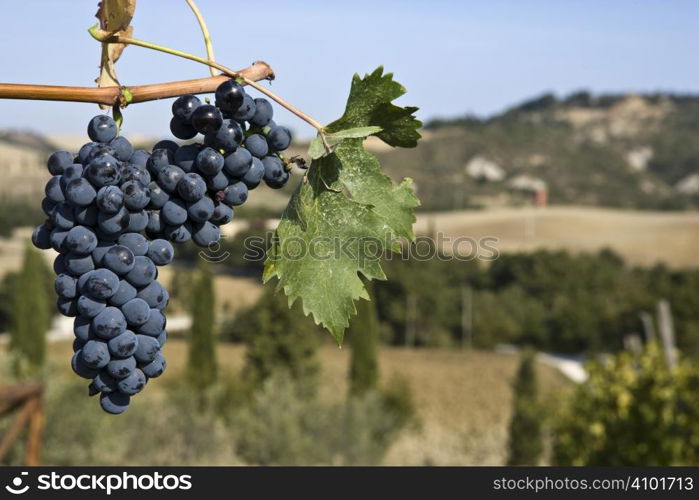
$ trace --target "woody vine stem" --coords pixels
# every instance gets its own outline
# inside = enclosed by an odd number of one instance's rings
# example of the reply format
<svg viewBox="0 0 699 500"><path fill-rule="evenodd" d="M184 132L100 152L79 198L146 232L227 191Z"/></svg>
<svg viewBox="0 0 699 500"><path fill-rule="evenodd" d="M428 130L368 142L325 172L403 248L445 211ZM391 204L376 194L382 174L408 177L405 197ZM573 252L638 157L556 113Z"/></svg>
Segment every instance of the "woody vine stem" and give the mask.
<svg viewBox="0 0 699 500"><path fill-rule="evenodd" d="M326 140L324 127L317 121L257 82L263 80L274 80L274 73L269 65L261 61L257 61L250 67L237 71L231 69L212 60L142 40L101 31L97 24L88 30L91 36L102 43L118 43L139 46L195 61L221 71L222 75L201 79L131 87L110 87L94 88L0 83L0 98L50 100L84 102L90 102L112 106L116 109L125 107L129 104L185 94L211 92L221 83L229 78L234 78L242 84L248 85L273 100L317 130L327 150L331 149ZM207 45L207 53L212 56L213 52L205 25L200 21Z"/></svg>

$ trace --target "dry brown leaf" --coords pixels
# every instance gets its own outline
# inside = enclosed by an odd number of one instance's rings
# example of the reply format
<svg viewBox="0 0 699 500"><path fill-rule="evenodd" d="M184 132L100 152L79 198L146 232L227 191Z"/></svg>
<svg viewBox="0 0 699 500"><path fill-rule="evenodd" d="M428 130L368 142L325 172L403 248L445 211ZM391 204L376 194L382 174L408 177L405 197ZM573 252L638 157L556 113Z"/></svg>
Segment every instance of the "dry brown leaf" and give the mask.
<svg viewBox="0 0 699 500"><path fill-rule="evenodd" d="M135 10L136 0L102 0L99 4L98 11L96 15L100 23L100 28L112 34L116 34L131 37L133 32L133 28L130 24ZM126 46L125 44L103 43L102 47L100 67L100 73L96 81L99 87L119 86L114 64L118 60ZM100 105L103 110L110 106Z"/></svg>

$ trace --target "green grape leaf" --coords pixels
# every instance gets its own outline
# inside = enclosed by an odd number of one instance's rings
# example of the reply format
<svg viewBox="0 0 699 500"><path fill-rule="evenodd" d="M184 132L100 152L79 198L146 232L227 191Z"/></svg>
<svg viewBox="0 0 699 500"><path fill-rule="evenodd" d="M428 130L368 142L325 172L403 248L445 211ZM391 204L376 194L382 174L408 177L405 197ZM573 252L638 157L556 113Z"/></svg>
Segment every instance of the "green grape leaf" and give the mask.
<svg viewBox="0 0 699 500"><path fill-rule="evenodd" d="M363 138L370 135L374 135L382 131L382 128L377 126L368 126L366 127L359 127L342 130L333 134L325 134L325 144L324 143L320 135L313 139L309 145L308 152L309 156L313 159L317 159L327 154L328 152L325 145L326 143L332 150L332 147L340 143L343 139L352 138Z"/></svg>
<svg viewBox="0 0 699 500"><path fill-rule="evenodd" d="M413 239L414 208L420 205L410 186L412 182L409 178L397 185L381 172L378 159L363 148L363 137L374 134L397 143L408 144L407 137L420 137L416 130L421 124L411 116L415 108L397 108L401 113L393 111L389 102L406 91L388 75L382 78L380 69L362 79L355 76L345 113L342 118L332 124L332 133L325 136L332 150L327 152L322 142L313 148L318 155L312 162L304 179L293 195L283 215L267 254L264 277L265 282L277 277L277 287L284 290L291 304L301 298L304 314L312 314L316 322L327 328L340 345L351 315L356 313L355 300L369 298L361 277L368 279L386 279L379 262L385 251L400 251L399 238ZM356 95L356 88L361 88L362 97Z"/></svg>

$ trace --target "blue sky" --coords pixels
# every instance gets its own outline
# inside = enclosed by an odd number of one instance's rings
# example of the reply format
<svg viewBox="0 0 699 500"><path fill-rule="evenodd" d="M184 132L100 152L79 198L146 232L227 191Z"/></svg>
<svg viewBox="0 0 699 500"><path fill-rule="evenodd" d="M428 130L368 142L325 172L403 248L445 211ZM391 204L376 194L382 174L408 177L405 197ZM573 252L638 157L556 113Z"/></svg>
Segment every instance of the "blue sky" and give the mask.
<svg viewBox="0 0 699 500"><path fill-rule="evenodd" d="M486 116L547 90L563 94L583 88L595 91L669 91L699 93L699 28L699 1L558 0L522 1L378 1L354 0L350 2L197 0L208 22L218 60L233 68L244 67L257 58L269 62L278 74L272 89L320 121L329 122L341 114L352 74L368 72L383 63L410 92L401 102L420 106L420 118L459 116L467 112ZM95 22L96 0L26 0L5 5L3 27L0 31L0 82L91 85L97 73L99 46L84 30ZM139 0L134 23L136 37L203 55L201 34L185 0ZM98 111L95 105L0 100L0 128L35 129L47 133L82 133L89 118ZM205 66L135 47L127 48L117 67L122 84L133 85L207 76ZM134 105L125 111L124 132L168 136L169 101ZM277 120L290 126L301 136L310 136L311 128L282 111Z"/></svg>

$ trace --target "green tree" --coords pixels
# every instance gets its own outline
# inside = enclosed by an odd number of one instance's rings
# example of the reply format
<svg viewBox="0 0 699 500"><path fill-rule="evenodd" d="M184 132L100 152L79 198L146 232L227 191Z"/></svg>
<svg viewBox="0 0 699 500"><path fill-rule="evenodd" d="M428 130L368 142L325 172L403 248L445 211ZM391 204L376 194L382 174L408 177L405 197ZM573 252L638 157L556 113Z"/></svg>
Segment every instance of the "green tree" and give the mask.
<svg viewBox="0 0 699 500"><path fill-rule="evenodd" d="M378 360L378 346L379 326L375 303L368 300L362 300L357 303L357 314L351 321L348 334L348 339L351 346L351 355L349 375L350 381L350 394L360 396L375 388L378 382L379 373ZM369 286L369 294L373 297L370 283Z"/></svg>
<svg viewBox="0 0 699 500"><path fill-rule="evenodd" d="M555 427L554 458L559 465L645 466L696 465L699 461L699 368L683 360L675 371L669 370L662 352L655 343L650 343L639 356L624 352L602 363L589 364L589 379L576 390L565 402Z"/></svg>
<svg viewBox="0 0 699 500"><path fill-rule="evenodd" d="M196 388L201 389L209 387L217 380L217 370L215 330L215 299L212 274L209 263L202 260L199 265L192 289L191 300L191 316L192 320L188 366L188 379Z"/></svg>
<svg viewBox="0 0 699 500"><path fill-rule="evenodd" d="M508 448L509 452L508 465L537 465L542 449L541 422L542 415L537 399L538 392L535 362L535 356L533 351L528 351L523 354L519 367L514 385L514 391L513 412L509 427L509 435Z"/></svg>
<svg viewBox="0 0 699 500"><path fill-rule="evenodd" d="M230 327L230 336L243 339L247 346L245 365L243 371L244 378L252 387L259 388L265 380L278 371L283 371L296 382L298 386L309 394L315 393L319 368L317 351L322 332L310 319L304 315L298 302L290 310L285 296L275 292L271 287L267 287L259 301L252 307L238 315Z"/></svg>
<svg viewBox="0 0 699 500"><path fill-rule="evenodd" d="M51 289L47 286L50 272L40 253L27 244L24 254L24 262L21 271L9 280L10 302L10 350L13 354L15 375L19 377L26 377L35 376L41 369L44 364L46 356L46 333L50 326L51 320Z"/></svg>

